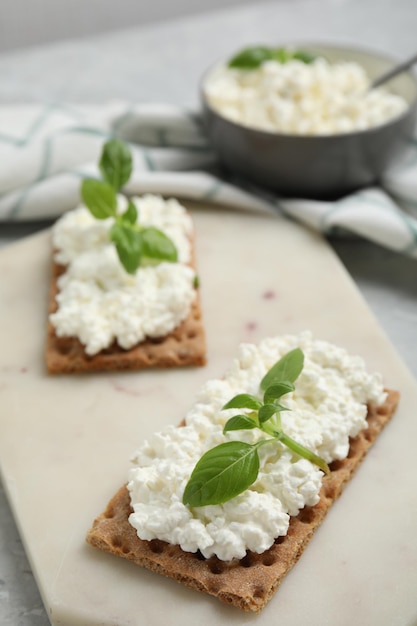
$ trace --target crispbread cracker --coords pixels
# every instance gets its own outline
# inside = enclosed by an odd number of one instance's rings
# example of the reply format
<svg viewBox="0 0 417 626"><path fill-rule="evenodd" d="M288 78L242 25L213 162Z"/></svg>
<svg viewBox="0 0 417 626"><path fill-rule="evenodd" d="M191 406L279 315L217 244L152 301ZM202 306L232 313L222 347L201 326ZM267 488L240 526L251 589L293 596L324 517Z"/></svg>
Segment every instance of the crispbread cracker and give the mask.
<svg viewBox="0 0 417 626"><path fill-rule="evenodd" d="M46 362L48 373L55 374L86 372L108 370L137 370L147 368L166 368L184 366L203 366L206 362L206 344L199 291L198 288L188 316L182 323L166 336L154 339L148 338L128 350L123 349L115 342L108 348L92 356L87 355L82 344L76 337L57 337L52 321L48 320L46 347ZM65 272L66 267L53 261L48 311L49 315L57 310L56 296L58 292L58 277Z"/></svg>
<svg viewBox="0 0 417 626"><path fill-rule="evenodd" d="M278 538L272 547L260 555L250 552L240 561L223 562L216 557L205 559L198 553L186 553L178 546L158 540L146 541L140 540L128 520L131 510L129 493L126 486L122 487L112 499L105 510L95 521L87 536L87 542L96 548L130 560L152 571L172 578L194 589L215 596L220 600L244 610L258 612L265 606L277 589L285 576L297 561L317 528L323 520L334 501L338 498L358 467L378 435L394 414L399 400L398 392L389 390L386 402L381 407L368 407L368 427L351 440L348 458L330 464L331 474L324 477L319 502L313 507L306 507L295 517L291 518L288 533L285 537Z"/></svg>

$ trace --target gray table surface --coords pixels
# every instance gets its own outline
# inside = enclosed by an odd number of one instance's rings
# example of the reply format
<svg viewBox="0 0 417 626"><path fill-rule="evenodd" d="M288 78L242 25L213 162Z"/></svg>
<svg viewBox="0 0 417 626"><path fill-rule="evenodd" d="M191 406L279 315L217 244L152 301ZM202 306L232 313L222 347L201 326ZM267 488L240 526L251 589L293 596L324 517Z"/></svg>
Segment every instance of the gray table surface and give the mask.
<svg viewBox="0 0 417 626"><path fill-rule="evenodd" d="M256 5L252 3L239 7L113 33L80 41L71 41L0 55L0 103L37 101L80 102L99 102L112 99L165 102L198 107L198 82L205 69L214 61L247 44L263 42L318 41L329 43L361 45L404 58L415 52L417 25L417 5L415 0L282 0ZM408 259L362 240L352 239L330 239L331 244L350 274L371 310L412 373L417 379L417 261ZM47 626L49 621L45 611L3 489L0 482L0 623L4 626ZM0 225L0 245L7 245L45 226L45 224Z"/></svg>

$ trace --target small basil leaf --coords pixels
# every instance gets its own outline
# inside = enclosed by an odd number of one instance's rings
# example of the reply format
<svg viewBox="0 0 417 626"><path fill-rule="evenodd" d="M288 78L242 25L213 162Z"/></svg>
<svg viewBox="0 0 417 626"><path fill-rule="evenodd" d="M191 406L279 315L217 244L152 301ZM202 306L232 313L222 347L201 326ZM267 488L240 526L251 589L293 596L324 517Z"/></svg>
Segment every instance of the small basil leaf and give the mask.
<svg viewBox="0 0 417 626"><path fill-rule="evenodd" d="M284 395L293 391L294 391L294 385L289 382L283 382L273 385L269 386L266 390L264 394L264 403L266 404L273 403L273 401L278 399Z"/></svg>
<svg viewBox="0 0 417 626"><path fill-rule="evenodd" d="M112 139L104 144L99 166L101 172L105 181L117 191L129 180L132 170L132 158L129 147L123 142L116 139Z"/></svg>
<svg viewBox="0 0 417 626"><path fill-rule="evenodd" d="M126 271L131 274L134 274L139 266L141 261L142 251L142 239L141 234L134 230L129 226L122 223L115 223L110 231L110 238L115 244L118 255L121 262Z"/></svg>
<svg viewBox="0 0 417 626"><path fill-rule="evenodd" d="M193 282L193 286L196 290L197 289L200 287L200 280L198 275L195 275L194 278Z"/></svg>
<svg viewBox="0 0 417 626"><path fill-rule="evenodd" d="M293 58L301 61L307 64L309 64L313 62L316 58L314 55L306 51L300 50L298 50L293 53Z"/></svg>
<svg viewBox="0 0 417 626"><path fill-rule="evenodd" d="M82 181L81 190L81 197L84 203L96 219L105 219L116 215L117 199L114 189L104 182L92 179L86 179Z"/></svg>
<svg viewBox="0 0 417 626"><path fill-rule="evenodd" d="M259 409L258 416L259 422L262 424L270 419L276 412L280 410L278 407L273 404L265 404Z"/></svg>
<svg viewBox="0 0 417 626"><path fill-rule="evenodd" d="M185 488L183 496L183 503L193 507L220 504L230 500L244 491L255 482L259 471L259 459L256 446L241 442L226 442L211 449L203 455L196 465Z"/></svg>
<svg viewBox="0 0 417 626"><path fill-rule="evenodd" d="M257 46L244 49L238 53L229 61L228 66L232 68L243 69L257 69L263 62L272 58L272 52L270 48L261 46Z"/></svg>
<svg viewBox="0 0 417 626"><path fill-rule="evenodd" d="M176 262L178 259L178 254L175 246L169 237L160 230L154 227L147 227L142 231L143 245L143 256L160 261Z"/></svg>
<svg viewBox="0 0 417 626"><path fill-rule="evenodd" d="M291 59L292 58L292 54L288 49L282 48L277 48L271 51L271 53L272 59L280 63L285 63Z"/></svg>
<svg viewBox="0 0 417 626"><path fill-rule="evenodd" d="M267 373L262 380L260 386L264 392L269 386L284 382L293 382L297 379L303 368L304 360L303 352L298 348L297 348L285 354Z"/></svg>
<svg viewBox="0 0 417 626"><path fill-rule="evenodd" d="M224 433L235 430L239 430L252 429L257 427L257 424L255 420L247 415L240 414L234 416L227 421L224 427L223 432Z"/></svg>
<svg viewBox="0 0 417 626"><path fill-rule="evenodd" d="M137 209L134 203L130 200L128 204L128 206L125 212L120 216L122 220L126 222L131 224L135 224L137 221L138 214Z"/></svg>
<svg viewBox="0 0 417 626"><path fill-rule="evenodd" d="M263 403L257 398L249 394L239 394L234 397L222 407L222 410L234 408L245 408L253 410L259 410Z"/></svg>

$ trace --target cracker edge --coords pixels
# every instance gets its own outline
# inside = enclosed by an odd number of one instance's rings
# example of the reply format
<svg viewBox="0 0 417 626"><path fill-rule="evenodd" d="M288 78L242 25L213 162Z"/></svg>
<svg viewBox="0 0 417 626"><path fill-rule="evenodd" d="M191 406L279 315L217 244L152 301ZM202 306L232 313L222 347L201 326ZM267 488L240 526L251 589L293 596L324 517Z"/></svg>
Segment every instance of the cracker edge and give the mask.
<svg viewBox="0 0 417 626"><path fill-rule="evenodd" d="M297 516L291 518L287 535L277 539L273 546L260 555L250 552L243 559L226 563L215 557L206 560L198 553L186 553L179 547L159 540L145 541L138 538L135 530L127 519L131 512L130 497L126 485L122 486L110 501L103 513L97 517L87 535L86 540L90 545L103 551L127 559L152 571L169 577L195 590L215 596L222 602L244 610L259 613L275 593L286 575L296 563L332 505L339 497L367 454L379 434L395 413L399 400L399 392L387 389L388 396L384 404L378 407L368 407L368 427L351 440L348 457L340 461L334 461L331 465L331 474L324 477L318 504L301 510Z"/></svg>

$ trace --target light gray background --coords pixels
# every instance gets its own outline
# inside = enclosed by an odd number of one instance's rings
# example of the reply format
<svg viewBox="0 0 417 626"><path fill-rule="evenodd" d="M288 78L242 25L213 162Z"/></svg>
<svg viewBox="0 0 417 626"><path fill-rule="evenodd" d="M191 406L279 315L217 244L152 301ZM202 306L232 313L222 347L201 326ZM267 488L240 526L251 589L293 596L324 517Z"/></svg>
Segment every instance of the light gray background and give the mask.
<svg viewBox="0 0 417 626"><path fill-rule="evenodd" d="M316 41L360 45L404 58L417 50L417 0L281 0L256 4L229 0L212 0L209 5L199 0L166 1L102 0L0 0L0 102L55 101L97 102L114 99L167 102L194 107L198 106L198 83L203 72L213 61L234 51L241 46L261 42ZM331 243L394 345L412 372L417 378L417 262L360 240L332 239ZM5 626L48 626L48 620L0 482L0 625ZM45 225L13 225L0 225L0 245L7 245ZM128 25L127 30L115 30Z"/></svg>
<svg viewBox="0 0 417 626"><path fill-rule="evenodd" d="M93 35L127 27L140 26L153 22L190 14L198 14L218 8L243 4L242 0L212 0L208 3L204 0L0 0L0 51L9 50L74 38L83 38Z"/></svg>

